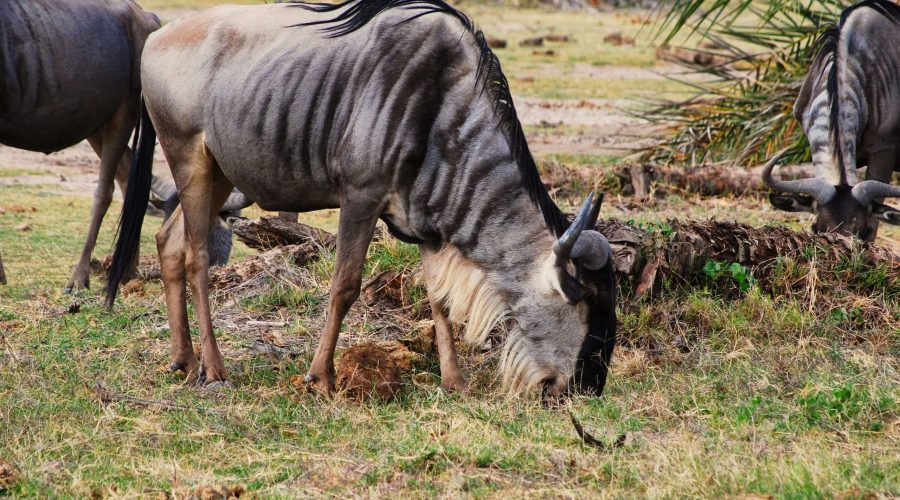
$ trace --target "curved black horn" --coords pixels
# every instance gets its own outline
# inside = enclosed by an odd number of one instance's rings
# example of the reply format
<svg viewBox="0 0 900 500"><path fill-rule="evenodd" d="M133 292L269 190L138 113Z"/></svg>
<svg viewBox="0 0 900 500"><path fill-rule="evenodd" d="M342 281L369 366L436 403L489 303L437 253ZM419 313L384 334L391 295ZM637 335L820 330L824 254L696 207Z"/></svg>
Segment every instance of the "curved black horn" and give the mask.
<svg viewBox="0 0 900 500"><path fill-rule="evenodd" d="M826 181L819 178L813 178L788 181L777 180L772 177L773 171L778 161L786 155L790 148L785 148L778 152L764 167L762 173L762 180L769 187L777 191L791 193L799 193L806 194L814 198L818 203L825 203L833 197L836 189Z"/></svg>
<svg viewBox="0 0 900 500"><path fill-rule="evenodd" d="M600 193L597 197L597 201L593 205L587 221L586 228L593 229L596 225L599 215L602 203L604 199L604 193Z"/></svg>
<svg viewBox="0 0 900 500"><path fill-rule="evenodd" d="M900 186L894 186L880 181L872 180L866 180L855 185L852 189L852 196L864 206L867 206L875 200L879 198L895 197L900 197Z"/></svg>
<svg viewBox="0 0 900 500"><path fill-rule="evenodd" d="M585 200L576 218L570 226L559 239L553 248L555 254L562 258L570 258L572 249L587 224L591 211L593 203L594 194L592 191Z"/></svg>

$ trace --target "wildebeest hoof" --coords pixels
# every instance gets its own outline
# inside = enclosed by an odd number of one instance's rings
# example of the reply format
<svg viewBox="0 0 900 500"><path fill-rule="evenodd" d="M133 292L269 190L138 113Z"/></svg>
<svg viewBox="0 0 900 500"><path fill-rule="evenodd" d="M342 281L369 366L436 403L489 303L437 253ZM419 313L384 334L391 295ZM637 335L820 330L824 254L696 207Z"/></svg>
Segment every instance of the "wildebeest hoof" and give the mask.
<svg viewBox="0 0 900 500"><path fill-rule="evenodd" d="M466 392L468 389L468 382L463 378L454 379L450 378L442 381L441 385L443 389L451 392L462 393Z"/></svg>
<svg viewBox="0 0 900 500"><path fill-rule="evenodd" d="M308 374L304 377L304 381L307 386L308 390L326 395L330 395L334 393L335 389L335 381L333 377L322 377L312 374Z"/></svg>
<svg viewBox="0 0 900 500"><path fill-rule="evenodd" d="M68 295L72 294L73 290L73 287L71 286L67 286L64 290L64 294Z"/></svg>
<svg viewBox="0 0 900 500"><path fill-rule="evenodd" d="M174 372L179 371L186 372L187 367L185 363L177 362L172 362L169 368L170 372Z"/></svg>

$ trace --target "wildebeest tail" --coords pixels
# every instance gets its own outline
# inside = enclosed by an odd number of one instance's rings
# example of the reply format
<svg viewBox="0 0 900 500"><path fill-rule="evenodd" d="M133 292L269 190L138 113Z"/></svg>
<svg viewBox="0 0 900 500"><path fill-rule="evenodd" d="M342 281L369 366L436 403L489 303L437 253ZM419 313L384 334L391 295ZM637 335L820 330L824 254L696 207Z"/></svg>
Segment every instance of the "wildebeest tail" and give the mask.
<svg viewBox="0 0 900 500"><path fill-rule="evenodd" d="M133 146L134 152L114 254L107 278L107 306L112 308L120 284L128 272L139 248L141 229L150 196L153 157L156 140L156 133L142 97L140 106L142 115L136 128Z"/></svg>

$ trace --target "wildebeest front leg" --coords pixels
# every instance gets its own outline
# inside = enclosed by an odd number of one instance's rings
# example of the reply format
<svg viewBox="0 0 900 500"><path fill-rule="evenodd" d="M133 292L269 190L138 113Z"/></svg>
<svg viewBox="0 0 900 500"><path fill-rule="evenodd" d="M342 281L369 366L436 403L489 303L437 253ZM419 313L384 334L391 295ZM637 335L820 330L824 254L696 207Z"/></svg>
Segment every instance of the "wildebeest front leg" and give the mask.
<svg viewBox="0 0 900 500"><path fill-rule="evenodd" d="M198 376L199 362L194 352L190 336L186 298L186 275L185 271L186 257L185 230L180 206L165 223L157 234L156 239L161 271L165 292L168 320L170 329L172 362L170 366L171 371L182 371L188 379L192 380Z"/></svg>
<svg viewBox="0 0 900 500"><path fill-rule="evenodd" d="M468 384L458 364L458 359L454 341L452 326L444 311L443 304L434 297L431 283L427 282L428 298L430 302L435 329L435 338L439 355L441 375L441 385L446 389L461 392L467 390ZM426 277L431 277L431 266L432 253L423 246L419 246Z"/></svg>
<svg viewBox="0 0 900 500"><path fill-rule="evenodd" d="M113 198L114 182L118 165L127 147L127 143L133 129L136 115L135 103L128 100L120 106L113 118L95 134L87 139L100 157L100 168L98 184L95 190L88 233L80 258L65 289L66 294L76 289L89 288L90 263L91 255L96 243L102 221Z"/></svg>
<svg viewBox="0 0 900 500"><path fill-rule="evenodd" d="M368 247L371 241L378 216L382 210L378 207L345 204L340 211L337 239L336 262L330 290L330 300L325 327L305 381L318 390L327 394L333 392L335 387L335 375L333 359L340 329L343 319L351 306L359 296L364 264Z"/></svg>

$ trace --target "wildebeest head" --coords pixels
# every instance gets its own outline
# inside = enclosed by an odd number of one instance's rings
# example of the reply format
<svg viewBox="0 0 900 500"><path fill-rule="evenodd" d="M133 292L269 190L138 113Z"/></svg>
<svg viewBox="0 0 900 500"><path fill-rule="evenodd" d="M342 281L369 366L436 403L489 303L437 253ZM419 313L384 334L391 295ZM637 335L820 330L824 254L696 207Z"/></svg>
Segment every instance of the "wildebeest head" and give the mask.
<svg viewBox="0 0 900 500"><path fill-rule="evenodd" d="M540 381L546 396L559 396L571 385L582 391L600 395L604 387L615 339L616 322L615 311L615 284L610 244L601 233L586 228L595 226L603 196L595 202L591 193L575 220L554 245L552 250L541 264L542 268L536 275L535 287L516 301L512 312L516 323L508 338L501 363L506 385L515 391Z"/></svg>
<svg viewBox="0 0 900 500"><path fill-rule="evenodd" d="M865 241L873 241L877 232L879 221L900 225L900 210L880 202L879 198L900 197L900 187L873 180L864 181L852 186L844 184L833 185L821 177L788 181L774 179L772 173L777 163L788 150L783 150L770 160L763 170L763 179L766 185L780 193L770 195L770 202L778 209L794 212L808 212L816 214L816 220L812 227L813 232L818 234L831 232L855 236Z"/></svg>

